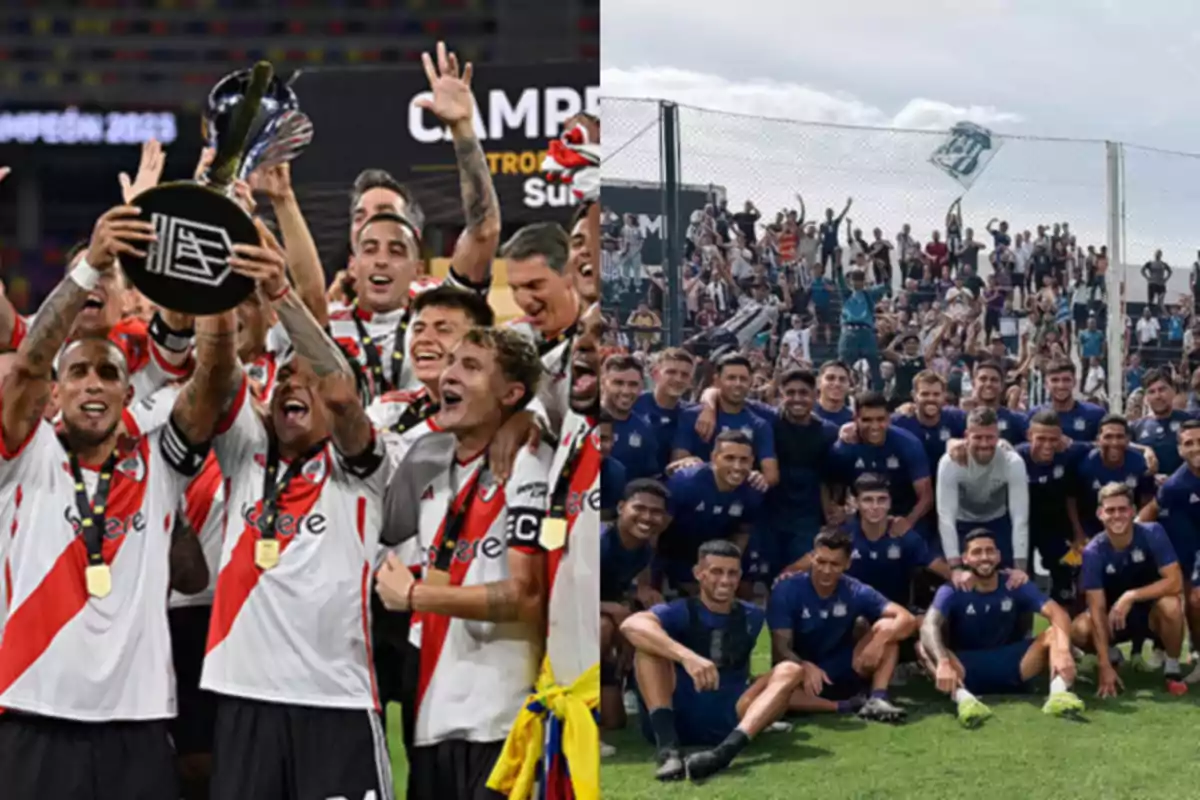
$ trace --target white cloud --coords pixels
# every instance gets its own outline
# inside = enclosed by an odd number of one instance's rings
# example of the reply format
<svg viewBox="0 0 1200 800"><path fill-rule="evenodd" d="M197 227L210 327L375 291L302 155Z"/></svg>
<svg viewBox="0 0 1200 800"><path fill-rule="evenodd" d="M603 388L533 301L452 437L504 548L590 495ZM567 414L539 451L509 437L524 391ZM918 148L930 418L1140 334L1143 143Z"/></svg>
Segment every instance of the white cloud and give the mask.
<svg viewBox="0 0 1200 800"><path fill-rule="evenodd" d="M665 99L710 110L802 121L929 130L946 130L959 121L968 120L987 126L999 125L1011 127L1023 121L1020 115L985 105L957 106L943 101L915 97L893 113L845 93L831 93L800 84L766 79L733 81L718 76L669 67L637 67L632 69L610 68L601 70L601 94L608 97Z"/></svg>

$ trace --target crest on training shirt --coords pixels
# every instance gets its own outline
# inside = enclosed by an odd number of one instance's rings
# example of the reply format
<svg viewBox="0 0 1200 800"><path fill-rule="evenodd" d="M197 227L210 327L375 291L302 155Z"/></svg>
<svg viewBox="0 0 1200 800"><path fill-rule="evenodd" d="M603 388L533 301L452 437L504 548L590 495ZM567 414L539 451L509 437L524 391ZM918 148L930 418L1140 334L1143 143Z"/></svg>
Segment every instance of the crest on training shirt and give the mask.
<svg viewBox="0 0 1200 800"><path fill-rule="evenodd" d="M1170 430L1177 433L1180 427L1180 421L1170 421L1169 426Z"/></svg>
<svg viewBox="0 0 1200 800"><path fill-rule="evenodd" d="M1065 473L1064 466L1058 465L1053 468L1053 478L1059 479L1063 477Z"/></svg>
<svg viewBox="0 0 1200 800"><path fill-rule="evenodd" d="M889 456L886 463L888 469L899 469L899 459L894 456Z"/></svg>
<svg viewBox="0 0 1200 800"><path fill-rule="evenodd" d="M1140 548L1134 548L1131 553L1131 558L1134 563L1141 563L1145 561L1145 556L1143 552Z"/></svg>
<svg viewBox="0 0 1200 800"><path fill-rule="evenodd" d="M635 448L640 448L642 441L642 436L638 433L634 432L629 435L629 443L630 447Z"/></svg>
<svg viewBox="0 0 1200 800"><path fill-rule="evenodd" d="M1079 431L1084 431L1086 428L1086 421L1082 418L1076 418L1073 423L1074 430Z"/></svg>
<svg viewBox="0 0 1200 800"><path fill-rule="evenodd" d="M901 556L901 549L899 545L893 544L887 549L887 558L890 560L898 560Z"/></svg>
<svg viewBox="0 0 1200 800"><path fill-rule="evenodd" d="M847 607L844 603L838 602L833 605L832 611L833 617L844 617L847 613Z"/></svg>
<svg viewBox="0 0 1200 800"><path fill-rule="evenodd" d="M724 508L723 506L714 506L711 512L715 515L723 513Z"/></svg>
<svg viewBox="0 0 1200 800"><path fill-rule="evenodd" d="M1006 431L1008 428L1008 422L1004 419L1000 419L998 422L998 430L1002 432Z"/></svg>
<svg viewBox="0 0 1200 800"><path fill-rule="evenodd" d="M729 512L729 516L738 517L742 515L744 509L742 503L736 502L730 505Z"/></svg>
<svg viewBox="0 0 1200 800"><path fill-rule="evenodd" d="M951 435L949 429L945 427L941 427L939 431L939 437L941 441L945 442L949 440Z"/></svg>
<svg viewBox="0 0 1200 800"><path fill-rule="evenodd" d="M128 478L136 482L140 482L145 478L146 472L145 464L139 452L134 452L117 464L116 471Z"/></svg>
<svg viewBox="0 0 1200 800"><path fill-rule="evenodd" d="M1013 607L1013 603L1011 598L1004 598L1001 603L1000 608L1001 612L1007 612L1011 611Z"/></svg>
<svg viewBox="0 0 1200 800"><path fill-rule="evenodd" d="M1138 478L1134 475L1129 475L1125 480L1126 485L1132 488L1136 488L1138 483Z"/></svg>

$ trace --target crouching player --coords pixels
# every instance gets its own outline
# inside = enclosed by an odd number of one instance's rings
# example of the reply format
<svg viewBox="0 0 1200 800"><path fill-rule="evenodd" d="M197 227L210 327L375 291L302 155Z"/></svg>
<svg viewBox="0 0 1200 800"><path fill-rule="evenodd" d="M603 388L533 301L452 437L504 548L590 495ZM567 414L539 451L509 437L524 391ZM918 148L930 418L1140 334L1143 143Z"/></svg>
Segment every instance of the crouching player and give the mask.
<svg viewBox="0 0 1200 800"><path fill-rule="evenodd" d="M741 577L741 550L726 540L712 540L701 545L694 573L700 590L697 597L676 600L630 616L621 626L621 633L636 650L634 662L644 735L657 745L658 780L678 780L686 775L697 781L724 769L750 741L785 713L789 698L804 679L804 671L798 663L781 663L751 684L749 677L750 657L765 620L761 609L735 597ZM690 756L685 764L680 755L680 746L716 747Z"/></svg>
<svg viewBox="0 0 1200 800"><path fill-rule="evenodd" d="M1089 542L1083 553L1082 582L1088 608L1072 622L1072 644L1098 655L1098 697L1115 696L1122 684L1115 666L1121 656L1115 645L1128 640L1140 641L1156 637L1162 641L1165 652L1164 673L1167 691L1174 695L1187 693L1187 684L1181 680L1179 660L1183 641L1184 617L1181 599L1182 575L1176 554L1163 528L1157 523L1136 523L1133 490L1125 484L1109 483L1100 490L1097 513L1105 529Z"/></svg>
<svg viewBox="0 0 1200 800"><path fill-rule="evenodd" d="M852 541L843 531L824 531L816 537L809 570L780 579L772 591L766 611L771 633L774 664L794 662L806 667L805 685L793 693L788 707L795 711L858 712L863 719L891 722L901 721L906 713L888 700L888 688L899 658L899 643L915 633L918 624L913 616L902 606L890 601L875 589L844 574L851 563ZM858 695L868 681L872 690L869 699L863 701Z"/></svg>
<svg viewBox="0 0 1200 800"><path fill-rule="evenodd" d="M1061 606L1045 597L1031 582L1012 589L1001 582L998 568L1002 557L992 532L983 528L969 532L964 541L963 563L974 577L969 589L957 589L952 585L941 586L922 624L918 653L927 669L935 676L937 688L956 701L959 721L966 727L975 727L991 716L991 711L976 695L1020 693L1028 689L1030 680L1050 669L1050 695L1042 711L1055 716L1076 715L1083 710L1083 702L1069 690L1077 671L1070 649L1070 617ZM1026 638L1023 616L1036 612L1048 618L1051 626L1034 638Z"/></svg>

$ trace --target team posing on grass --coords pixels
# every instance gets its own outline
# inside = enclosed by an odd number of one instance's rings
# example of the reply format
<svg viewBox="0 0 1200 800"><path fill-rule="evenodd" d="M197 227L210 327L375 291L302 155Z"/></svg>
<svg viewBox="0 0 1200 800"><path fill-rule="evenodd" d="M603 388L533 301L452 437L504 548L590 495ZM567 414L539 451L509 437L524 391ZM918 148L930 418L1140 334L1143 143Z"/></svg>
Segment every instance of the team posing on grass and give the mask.
<svg viewBox="0 0 1200 800"><path fill-rule="evenodd" d="M602 726L611 729L625 725L623 691L636 693L643 732L657 747L657 778L702 780L723 769L755 737L794 712L851 714L873 721L900 722L906 711L889 699L889 687L922 670L954 703L961 724L976 727L991 715L985 697L1029 691L1034 678L1048 679L1047 715L1077 718L1085 705L1072 689L1083 654L1097 654L1096 695L1110 698L1122 690L1120 643L1131 642L1135 659L1163 672L1166 692L1181 696L1200 671L1183 678L1180 665L1185 629L1200 630L1200 575L1194 573L1200 530L1200 421L1176 409L1170 380L1151 371L1146 379L1149 413L1135 424L1075 398L1075 372L1069 360L1047 368L1051 402L1024 414L999 406L1005 365L984 359L975 364L968 408L944 407L946 379L930 371L915 376L912 402L890 414L883 396L867 391L848 403L849 370L839 362L825 363L817 374L799 368L782 375L778 408L748 400L751 364L736 354L717 362L715 382L694 407L681 400L692 380L693 358L683 350L666 350L652 367L653 390L638 395L642 366L626 356L610 355L602 369L602 443L625 488L606 509L601 544ZM750 656L765 625L770 631L771 669L753 676ZM1035 550L1050 578L1050 597L1031 582L1029 565ZM767 586L766 607L754 593Z"/></svg>

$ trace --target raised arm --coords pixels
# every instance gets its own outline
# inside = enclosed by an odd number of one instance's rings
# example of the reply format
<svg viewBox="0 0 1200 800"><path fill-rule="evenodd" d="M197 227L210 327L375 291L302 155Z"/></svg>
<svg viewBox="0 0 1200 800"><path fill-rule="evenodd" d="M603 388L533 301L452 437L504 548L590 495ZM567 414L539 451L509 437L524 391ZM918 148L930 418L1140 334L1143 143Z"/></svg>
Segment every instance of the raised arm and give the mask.
<svg viewBox="0 0 1200 800"><path fill-rule="evenodd" d="M324 275L316 245L294 192L290 175L290 163L285 163L258 170L250 176L250 186L266 194L271 202L286 250L286 262L294 283L295 291L322 328L328 326L328 311Z"/></svg>
<svg viewBox="0 0 1200 800"><path fill-rule="evenodd" d="M89 294L98 286L102 275L115 267L118 254L145 255L139 248L154 239L153 225L136 219L141 210L130 206L118 206L106 212L97 221L86 255L59 284L42 305L30 330L21 343L10 373L2 387L2 408L3 442L7 452L15 452L27 439L41 420L50 395L54 359Z"/></svg>
<svg viewBox="0 0 1200 800"><path fill-rule="evenodd" d="M237 323L235 312L229 311L219 315L198 317L196 321L195 355L196 365L192 375L176 399L171 412L171 421L190 444L197 444L210 441L215 433L218 423L232 406L243 381L237 354Z"/></svg>
<svg viewBox="0 0 1200 800"><path fill-rule="evenodd" d="M838 216L835 221L836 223L840 223L845 217L852 205L852 197L848 197L845 205L841 212Z"/></svg>
<svg viewBox="0 0 1200 800"><path fill-rule="evenodd" d="M460 71L457 55L447 50L443 41L437 44L437 65L427 52L421 58L433 97L425 101L418 101L418 105L436 115L451 130L458 166L465 221L465 228L457 241L451 260L451 271L473 286L486 288L490 282L490 267L498 247L501 231L500 207L487 160L475 133L473 121L474 99L470 85L474 67L469 63Z"/></svg>

